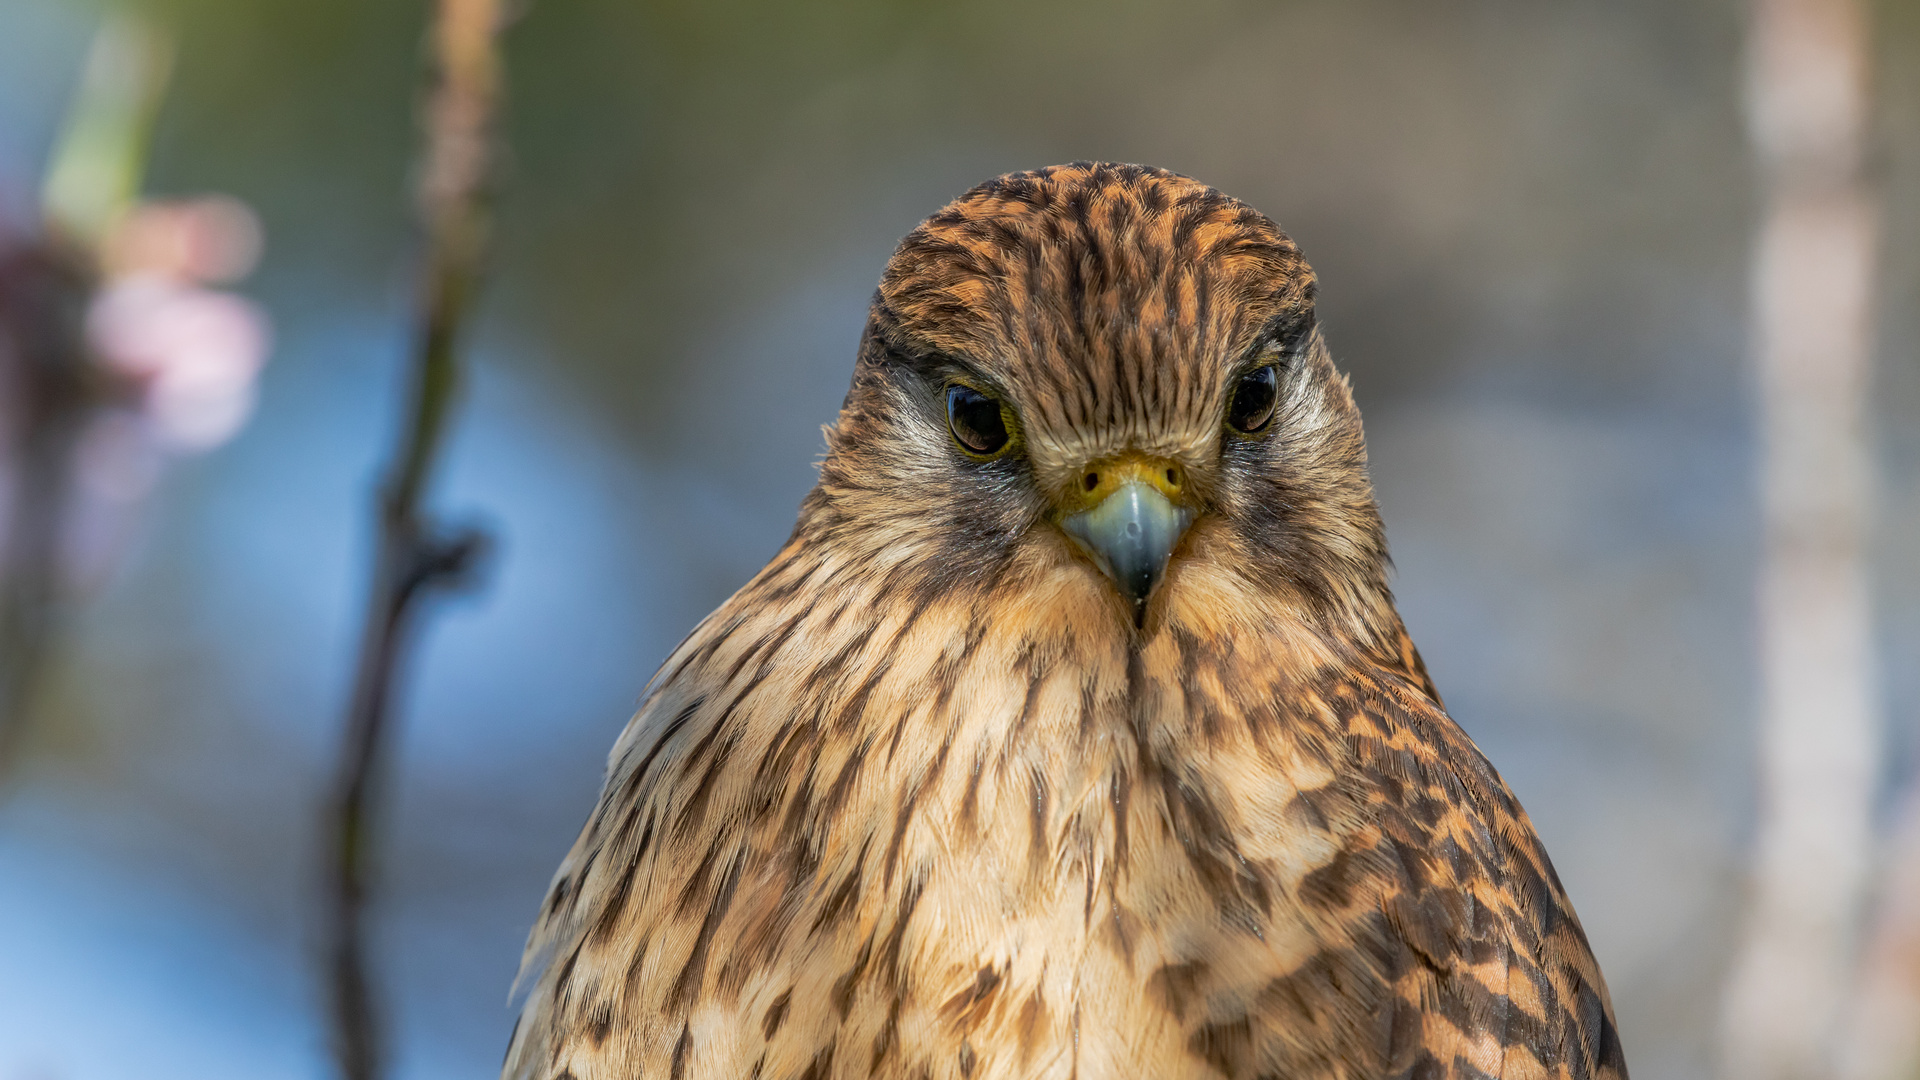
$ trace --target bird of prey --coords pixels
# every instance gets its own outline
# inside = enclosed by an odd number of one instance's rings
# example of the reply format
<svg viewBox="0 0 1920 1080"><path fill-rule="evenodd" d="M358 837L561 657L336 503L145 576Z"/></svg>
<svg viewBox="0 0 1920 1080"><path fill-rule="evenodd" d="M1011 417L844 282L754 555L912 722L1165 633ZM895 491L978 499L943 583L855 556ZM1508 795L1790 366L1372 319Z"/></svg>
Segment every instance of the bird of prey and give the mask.
<svg viewBox="0 0 1920 1080"><path fill-rule="evenodd" d="M504 1069L515 1080L1178 1078L1625 1078L1626 1070L1601 972L1531 823L1501 778L1447 714L1394 606L1357 409L1315 322L1315 276L1290 238L1259 211L1185 176L1144 166L1082 163L1001 177L974 188L910 232L885 268L819 473L786 546L670 655L611 753L603 795L553 881L527 948L525 1002Z"/></svg>

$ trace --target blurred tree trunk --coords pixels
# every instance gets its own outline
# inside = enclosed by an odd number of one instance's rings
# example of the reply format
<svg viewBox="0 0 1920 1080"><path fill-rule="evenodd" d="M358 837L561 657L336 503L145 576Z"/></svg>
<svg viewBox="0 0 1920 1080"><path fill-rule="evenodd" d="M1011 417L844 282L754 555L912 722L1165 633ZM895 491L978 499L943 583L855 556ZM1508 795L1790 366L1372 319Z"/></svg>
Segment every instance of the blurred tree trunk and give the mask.
<svg viewBox="0 0 1920 1080"><path fill-rule="evenodd" d="M1748 44L1746 104L1764 202L1750 282L1764 543L1757 592L1761 694L1759 813L1751 902L1726 1001L1722 1070L1727 1078L1797 1080L1835 1075L1840 1019L1853 987L1859 920L1873 860L1872 802L1879 773L1881 734L1866 551L1874 486L1866 424L1871 368L1877 213L1863 170L1868 111L1868 14L1860 0L1755 0Z"/></svg>

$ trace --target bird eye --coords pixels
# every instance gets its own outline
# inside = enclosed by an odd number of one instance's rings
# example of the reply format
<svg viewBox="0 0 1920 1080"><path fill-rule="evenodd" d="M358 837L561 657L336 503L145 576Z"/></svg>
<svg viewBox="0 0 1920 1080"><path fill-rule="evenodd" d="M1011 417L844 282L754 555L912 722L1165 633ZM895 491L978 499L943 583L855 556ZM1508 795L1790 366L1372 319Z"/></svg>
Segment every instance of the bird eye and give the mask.
<svg viewBox="0 0 1920 1080"><path fill-rule="evenodd" d="M1277 377L1274 365L1265 365L1247 373L1239 380L1227 413L1227 421L1236 430L1249 435L1264 429L1273 419L1277 398Z"/></svg>
<svg viewBox="0 0 1920 1080"><path fill-rule="evenodd" d="M1000 402L963 385L950 385L947 390L947 408L950 430L957 443L967 452L976 456L991 456L1004 449L1010 439Z"/></svg>

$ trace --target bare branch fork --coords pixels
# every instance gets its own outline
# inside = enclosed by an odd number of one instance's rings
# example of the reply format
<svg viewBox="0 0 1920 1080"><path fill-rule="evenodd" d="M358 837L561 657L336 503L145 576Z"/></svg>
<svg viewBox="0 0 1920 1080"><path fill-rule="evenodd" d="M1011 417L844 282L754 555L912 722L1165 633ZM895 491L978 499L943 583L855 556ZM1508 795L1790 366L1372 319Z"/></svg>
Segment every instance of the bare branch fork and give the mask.
<svg viewBox="0 0 1920 1080"><path fill-rule="evenodd" d="M383 1033L368 967L365 920L374 788L390 743L391 698L414 637L422 598L469 583L488 542L478 529L449 527L431 517L423 505L438 460L459 378L457 343L479 277L487 233L487 184L499 83L498 36L504 22L501 0L437 0L431 40L436 79L422 119L426 145L418 195L425 232L425 256L412 365L411 407L379 495L376 561L338 770L327 810L327 962L337 1062L345 1080L373 1080L384 1072Z"/></svg>

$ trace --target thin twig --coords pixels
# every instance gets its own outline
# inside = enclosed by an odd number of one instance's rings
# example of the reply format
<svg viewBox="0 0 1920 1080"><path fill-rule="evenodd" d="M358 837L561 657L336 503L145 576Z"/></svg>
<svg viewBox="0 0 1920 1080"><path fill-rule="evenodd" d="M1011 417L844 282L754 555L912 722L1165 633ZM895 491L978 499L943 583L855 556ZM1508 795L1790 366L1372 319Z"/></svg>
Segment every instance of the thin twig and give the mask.
<svg viewBox="0 0 1920 1080"><path fill-rule="evenodd" d="M470 574L486 542L477 530L451 530L430 519L422 505L438 459L459 375L456 347L478 276L486 239L486 184L499 79L497 37L503 19L499 0L438 0L431 44L437 78L422 121L427 142L418 196L426 235L425 266L418 311L411 408L380 493L376 563L336 782L327 811L331 840L328 850L329 973L337 1060L345 1080L373 1080L383 1073L382 1031L368 969L365 923L373 787L379 778L389 738L391 695L407 657L420 599L433 591L458 585Z"/></svg>

